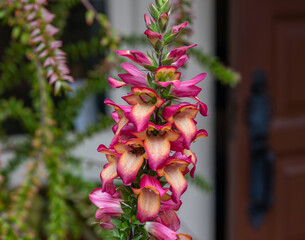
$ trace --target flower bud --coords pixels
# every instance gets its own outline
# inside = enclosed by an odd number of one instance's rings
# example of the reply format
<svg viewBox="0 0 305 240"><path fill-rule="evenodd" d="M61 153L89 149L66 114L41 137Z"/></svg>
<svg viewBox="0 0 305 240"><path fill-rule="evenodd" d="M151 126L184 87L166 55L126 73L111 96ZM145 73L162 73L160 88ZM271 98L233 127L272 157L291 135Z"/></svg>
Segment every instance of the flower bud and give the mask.
<svg viewBox="0 0 305 240"><path fill-rule="evenodd" d="M188 22L185 22L176 26L173 26L172 30L171 31L172 34L178 34L182 29L187 27Z"/></svg>
<svg viewBox="0 0 305 240"><path fill-rule="evenodd" d="M154 21L154 20L150 18L147 14L144 14L144 18L145 22L147 28L150 29L151 26Z"/></svg>
<svg viewBox="0 0 305 240"><path fill-rule="evenodd" d="M144 33L147 37L152 46L157 50L160 50L162 46L162 35L158 33L148 30L147 29Z"/></svg>
<svg viewBox="0 0 305 240"><path fill-rule="evenodd" d="M169 20L168 13L166 12L164 13L160 16L158 20L159 26L160 29L163 34L166 30L168 23Z"/></svg>
<svg viewBox="0 0 305 240"><path fill-rule="evenodd" d="M188 23L186 22L182 23L182 24L175 26L174 25L169 33L168 31L164 37L164 42L168 44L169 43L175 40L178 36L182 29L186 28L186 27Z"/></svg>
<svg viewBox="0 0 305 240"><path fill-rule="evenodd" d="M156 22L153 20L155 19L153 19L146 14L144 14L144 18L147 29L153 31L153 32L157 32L158 30L158 28Z"/></svg>

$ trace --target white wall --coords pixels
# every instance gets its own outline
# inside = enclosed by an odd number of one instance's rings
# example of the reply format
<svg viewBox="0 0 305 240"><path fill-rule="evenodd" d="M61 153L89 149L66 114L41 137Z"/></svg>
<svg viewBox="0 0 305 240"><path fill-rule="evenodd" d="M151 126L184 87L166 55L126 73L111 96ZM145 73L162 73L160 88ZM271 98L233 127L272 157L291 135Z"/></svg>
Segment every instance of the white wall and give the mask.
<svg viewBox="0 0 305 240"><path fill-rule="evenodd" d="M201 240L213 240L214 232L214 206L215 198L213 193L208 194L200 192L197 188L190 185L182 198L183 203L179 212L179 216L182 222L181 231L192 235L194 239ZM204 128L208 131L210 136L205 139L201 139L196 142L192 148L198 157L197 173L202 175L213 184L214 174L214 135L214 92L214 86L211 74L201 84L203 91L199 96L204 102L208 104L210 117L204 118L197 118L199 128ZM113 27L123 34L138 33L142 33L146 30L143 18L144 13L148 13L147 6L153 0L112 0L108 2L108 10ZM194 12L195 16L194 27L194 34L191 41L198 44L198 47L210 53L213 53L214 45L214 0L194 0ZM195 62L190 61L188 70L182 74L187 79L189 79L206 70L199 66ZM103 134L95 139L99 143L107 144L111 138ZM111 94L112 99L120 102L120 97L124 94L116 89ZM93 142L89 144L94 146Z"/></svg>

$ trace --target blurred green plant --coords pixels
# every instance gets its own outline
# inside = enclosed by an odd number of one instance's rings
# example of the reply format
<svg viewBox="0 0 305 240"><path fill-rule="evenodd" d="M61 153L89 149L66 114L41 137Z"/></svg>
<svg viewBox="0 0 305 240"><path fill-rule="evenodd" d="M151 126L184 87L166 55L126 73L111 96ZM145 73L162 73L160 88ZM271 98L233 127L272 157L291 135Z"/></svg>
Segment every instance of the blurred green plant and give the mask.
<svg viewBox="0 0 305 240"><path fill-rule="evenodd" d="M12 156L5 165L0 165L0 239L102 239L111 239L111 234L94 223L94 215L95 207L89 203L88 194L93 188L97 187L97 183L91 183L75 172L75 168L81 168L82 158L76 156L71 153L73 149L81 144L86 139L114 124L109 116L101 115L98 123L92 125L85 131L80 133L73 131L73 121L78 114L85 100L93 94L105 94L108 88L107 76L111 70L118 68L120 63L115 54L120 45L146 44L143 38L135 35L118 37L111 27L106 16L97 12L88 0L64 0L53 2L47 7L55 16L52 24L60 31L54 36L43 35L47 42L54 41L56 36L61 38L66 28L68 18L73 7L81 5L85 8L86 12L83 17L89 26L94 22L99 23L99 33L87 41L83 40L63 45L63 49L66 53L69 64L81 60L85 61L94 56L100 58L100 63L86 73L85 85L79 89L71 96L64 94L60 96L53 96L53 85L47 84L47 73L42 60L46 60L34 48L33 42L30 41L31 27L23 10L24 4L43 4L42 0L26 0L18 1L8 0L0 2L0 21L3 26L9 26L11 36L9 44L1 57L0 68L0 139L1 143L0 152L13 152ZM209 69L222 83L233 86L238 82L239 78L238 74L222 65L218 60L199 49L190 51L199 64ZM21 126L23 133L23 141L15 141L6 133L5 124L12 120L16 121ZM26 174L20 185L16 188L10 188L9 181L15 177L15 170L19 167L25 169ZM191 8L191 2L179 0L175 11L180 16L187 13L186 18L192 23L190 12L179 6ZM211 186L199 175L189 181L203 191L211 191ZM12 93L21 85L23 91L27 91L27 101ZM46 26L42 24L34 27L43 32ZM64 83L66 89L70 87Z"/></svg>

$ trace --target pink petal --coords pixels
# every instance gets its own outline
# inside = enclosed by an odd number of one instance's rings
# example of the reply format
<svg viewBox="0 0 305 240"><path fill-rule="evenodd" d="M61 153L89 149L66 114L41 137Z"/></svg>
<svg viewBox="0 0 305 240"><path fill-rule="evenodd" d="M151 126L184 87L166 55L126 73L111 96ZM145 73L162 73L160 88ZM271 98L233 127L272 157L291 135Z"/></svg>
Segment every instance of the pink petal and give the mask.
<svg viewBox="0 0 305 240"><path fill-rule="evenodd" d="M144 73L138 69L138 68L133 65L129 63L125 62L126 63L122 63L121 66L124 70L131 74L131 75L140 77L145 78L147 78L147 74L145 73Z"/></svg>
<svg viewBox="0 0 305 240"><path fill-rule="evenodd" d="M186 28L188 23L186 22L185 22L181 24L173 27L172 30L172 34L176 34L180 32L182 30L180 29Z"/></svg>
<svg viewBox="0 0 305 240"><path fill-rule="evenodd" d="M154 191L148 188L143 188L139 194L138 201L138 206L137 217L141 223L152 220L156 218L158 214L160 206L160 196ZM134 193L136 194L135 190Z"/></svg>
<svg viewBox="0 0 305 240"><path fill-rule="evenodd" d="M158 239L163 240L177 240L177 233L164 225L160 223L156 222L146 222L145 225L145 229L151 234Z"/></svg>
<svg viewBox="0 0 305 240"><path fill-rule="evenodd" d="M197 97L192 97L193 99L197 101L197 104L195 105L199 106L199 109L202 116L206 116L210 115L208 113L208 109L206 104L200 101L201 100Z"/></svg>
<svg viewBox="0 0 305 240"><path fill-rule="evenodd" d="M170 123L174 123L177 128L179 129L183 136L184 140L184 144L187 149L189 149L191 143L195 138L197 134L197 130L196 125L194 119L196 116L199 110L197 109L195 105L190 104L180 103L182 104L169 106L164 109L163 114L164 118Z"/></svg>
<svg viewBox="0 0 305 240"><path fill-rule="evenodd" d="M124 185L130 185L136 178L138 172L141 167L144 160L144 156L145 152L144 150L142 141L138 140L129 140L131 141L127 141L125 144L119 143L121 144L114 145L114 149L120 154L122 154L119 160L119 161L117 169L118 174L122 179Z"/></svg>
<svg viewBox="0 0 305 240"><path fill-rule="evenodd" d="M147 29L144 33L147 37L150 42L153 46L157 45L159 43L161 44L162 35L158 33L148 30Z"/></svg>
<svg viewBox="0 0 305 240"><path fill-rule="evenodd" d="M58 78L57 74L54 73L50 78L49 80L49 84L51 85L58 80Z"/></svg>
<svg viewBox="0 0 305 240"><path fill-rule="evenodd" d="M194 45L179 47L181 48L177 48L173 50L168 54L167 59L171 59L174 63L175 62L180 59L184 54L185 56L186 51L190 48L197 46L197 44L194 44Z"/></svg>
<svg viewBox="0 0 305 240"><path fill-rule="evenodd" d="M189 80L185 81L181 83L181 86L186 87L192 86L197 84L203 80L204 80L205 76L206 78L207 73L202 73Z"/></svg>
<svg viewBox="0 0 305 240"><path fill-rule="evenodd" d="M197 96L200 92L201 90L202 89L196 86L190 86L186 87L182 85L182 81L180 84L181 85L177 87L173 87L171 92L174 96L181 97L190 97Z"/></svg>
<svg viewBox="0 0 305 240"><path fill-rule="evenodd" d="M49 23L54 19L55 15L49 12L47 9L43 8L42 9L41 11L43 19L48 23Z"/></svg>
<svg viewBox="0 0 305 240"><path fill-rule="evenodd" d="M118 212L122 211L120 203L122 201L124 201L120 198L118 198L114 197L108 193L104 192L103 193L101 188L96 188L89 194L89 198L93 204L97 206L99 208L107 208L112 210L113 211Z"/></svg>
<svg viewBox="0 0 305 240"><path fill-rule="evenodd" d="M165 162L168 157L171 150L170 148L171 148L170 142L175 141L179 138L180 134L169 130L167 126L163 127L165 128L160 130L154 125L150 123L148 129L142 132L138 133L134 133L134 135L138 137L139 139L144 140L144 147L148 157L149 165L154 171ZM155 136L149 132L153 131L155 130L159 130L158 134Z"/></svg>
<svg viewBox="0 0 305 240"><path fill-rule="evenodd" d="M145 54L141 52L134 50L117 50L117 53L122 56L126 57L133 61L142 66L147 65L153 65L153 63L151 59Z"/></svg>
<svg viewBox="0 0 305 240"><path fill-rule="evenodd" d="M98 208L98 210L96 212L95 216L98 221L100 221L100 223L101 227L108 230L112 230L115 226L112 222L111 223L112 217L108 215L100 213Z"/></svg>
<svg viewBox="0 0 305 240"><path fill-rule="evenodd" d="M183 55L183 56L178 59L178 60L171 64L171 66L174 66L178 68L182 67L187 61L188 60L188 56L187 55Z"/></svg>
<svg viewBox="0 0 305 240"><path fill-rule="evenodd" d="M148 85L147 78L143 78L131 75L132 74L118 74L119 77L124 81L126 85L131 85L139 87L147 87Z"/></svg>
<svg viewBox="0 0 305 240"><path fill-rule="evenodd" d="M159 181L155 178L148 175L144 175L141 179L140 184L140 188L146 188L144 187L150 186L156 189L160 195L162 197L167 191L168 190L164 190L161 185Z"/></svg>
<svg viewBox="0 0 305 240"><path fill-rule="evenodd" d="M156 221L161 223L167 227L174 231L177 231L180 227L180 221L177 215L174 210L170 209L166 210L164 210L160 211L159 216Z"/></svg>
<svg viewBox="0 0 305 240"><path fill-rule="evenodd" d="M124 97L123 98L128 104L133 105L132 109L128 117L130 121L134 123L136 127L138 132L142 131L147 128L151 114L153 113L156 107L160 107L164 102L164 100L160 98L154 90L147 88L132 87L132 91L135 93ZM152 102L155 100L155 103Z"/></svg>
<svg viewBox="0 0 305 240"><path fill-rule="evenodd" d="M114 88L119 88L127 84L121 81L119 81L115 79L110 77L109 79L108 77L108 81L111 87Z"/></svg>
<svg viewBox="0 0 305 240"><path fill-rule="evenodd" d="M159 176L163 176L164 175L168 182L171 186L172 196L173 201L177 203L180 201L180 196L186 191L187 187L187 183L182 172L184 172L190 163L190 160L186 161L179 159L173 159L169 158L166 164L162 169L158 169L157 172Z"/></svg>
<svg viewBox="0 0 305 240"><path fill-rule="evenodd" d="M182 204L181 200L177 202L174 202L171 198L171 196L168 197L170 197L169 201L167 198L166 202L162 197L161 200L161 205L162 203L161 207L163 210L167 210L171 209L177 211L179 210ZM165 196L168 194L163 195Z"/></svg>
<svg viewBox="0 0 305 240"><path fill-rule="evenodd" d="M140 189L136 189L132 188L134 194L139 195L138 200L138 208L137 217L142 223L146 221L152 220L156 218L158 214L160 207L160 197L164 195L165 194L167 190L163 189L160 183L157 179L153 177L148 175L144 175L141 180L140 183Z"/></svg>
<svg viewBox="0 0 305 240"><path fill-rule="evenodd" d="M149 28L150 28L151 24L156 22L153 20L155 19L150 18L147 14L144 14L144 18L146 26Z"/></svg>

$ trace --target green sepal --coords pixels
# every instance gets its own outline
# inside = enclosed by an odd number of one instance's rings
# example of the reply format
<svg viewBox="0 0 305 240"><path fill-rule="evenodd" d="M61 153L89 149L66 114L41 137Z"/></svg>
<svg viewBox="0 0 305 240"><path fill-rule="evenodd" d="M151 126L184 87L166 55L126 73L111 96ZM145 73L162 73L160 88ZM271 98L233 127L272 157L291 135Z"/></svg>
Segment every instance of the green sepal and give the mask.
<svg viewBox="0 0 305 240"><path fill-rule="evenodd" d="M158 26L156 22L152 23L151 23L150 27L148 27L148 29L154 32L158 33L159 31L159 30Z"/></svg>
<svg viewBox="0 0 305 240"><path fill-rule="evenodd" d="M161 61L162 65L165 66L171 65L173 62L173 60L171 59L165 59Z"/></svg>
<svg viewBox="0 0 305 240"><path fill-rule="evenodd" d="M144 65L143 67L148 70L152 72L155 72L157 68L156 66L150 65Z"/></svg>
<svg viewBox="0 0 305 240"><path fill-rule="evenodd" d="M167 44L168 44L174 41L179 35L179 33L177 34L171 34L170 32L167 33L170 33L168 36L164 36L164 43Z"/></svg>
<svg viewBox="0 0 305 240"><path fill-rule="evenodd" d="M161 0L155 0L156 5L159 10L162 6L163 5L163 1Z"/></svg>
<svg viewBox="0 0 305 240"><path fill-rule="evenodd" d="M160 10L161 14L166 13L164 12L169 12L171 6L170 1L171 0L167 0L161 8Z"/></svg>
<svg viewBox="0 0 305 240"><path fill-rule="evenodd" d="M161 34L164 34L167 28L168 23L169 21L168 17L165 18L164 16L163 18L161 14L160 17L158 19L159 28L161 32Z"/></svg>
<svg viewBox="0 0 305 240"><path fill-rule="evenodd" d="M160 52L160 51L162 48L164 44L163 43L161 40L158 40L156 44L154 45L156 46L153 46L156 51L159 52Z"/></svg>
<svg viewBox="0 0 305 240"><path fill-rule="evenodd" d="M149 73L147 77L147 78L149 86L151 89L156 90L157 86L154 81L154 79Z"/></svg>
<svg viewBox="0 0 305 240"><path fill-rule="evenodd" d="M118 228L113 228L112 232L114 237L118 239L119 239L120 234ZM118 221L116 220L112 220L112 222L114 221Z"/></svg>
<svg viewBox="0 0 305 240"><path fill-rule="evenodd" d="M153 4L149 4L149 11L151 15L154 19L157 23L158 17L159 19L160 14L158 10Z"/></svg>

